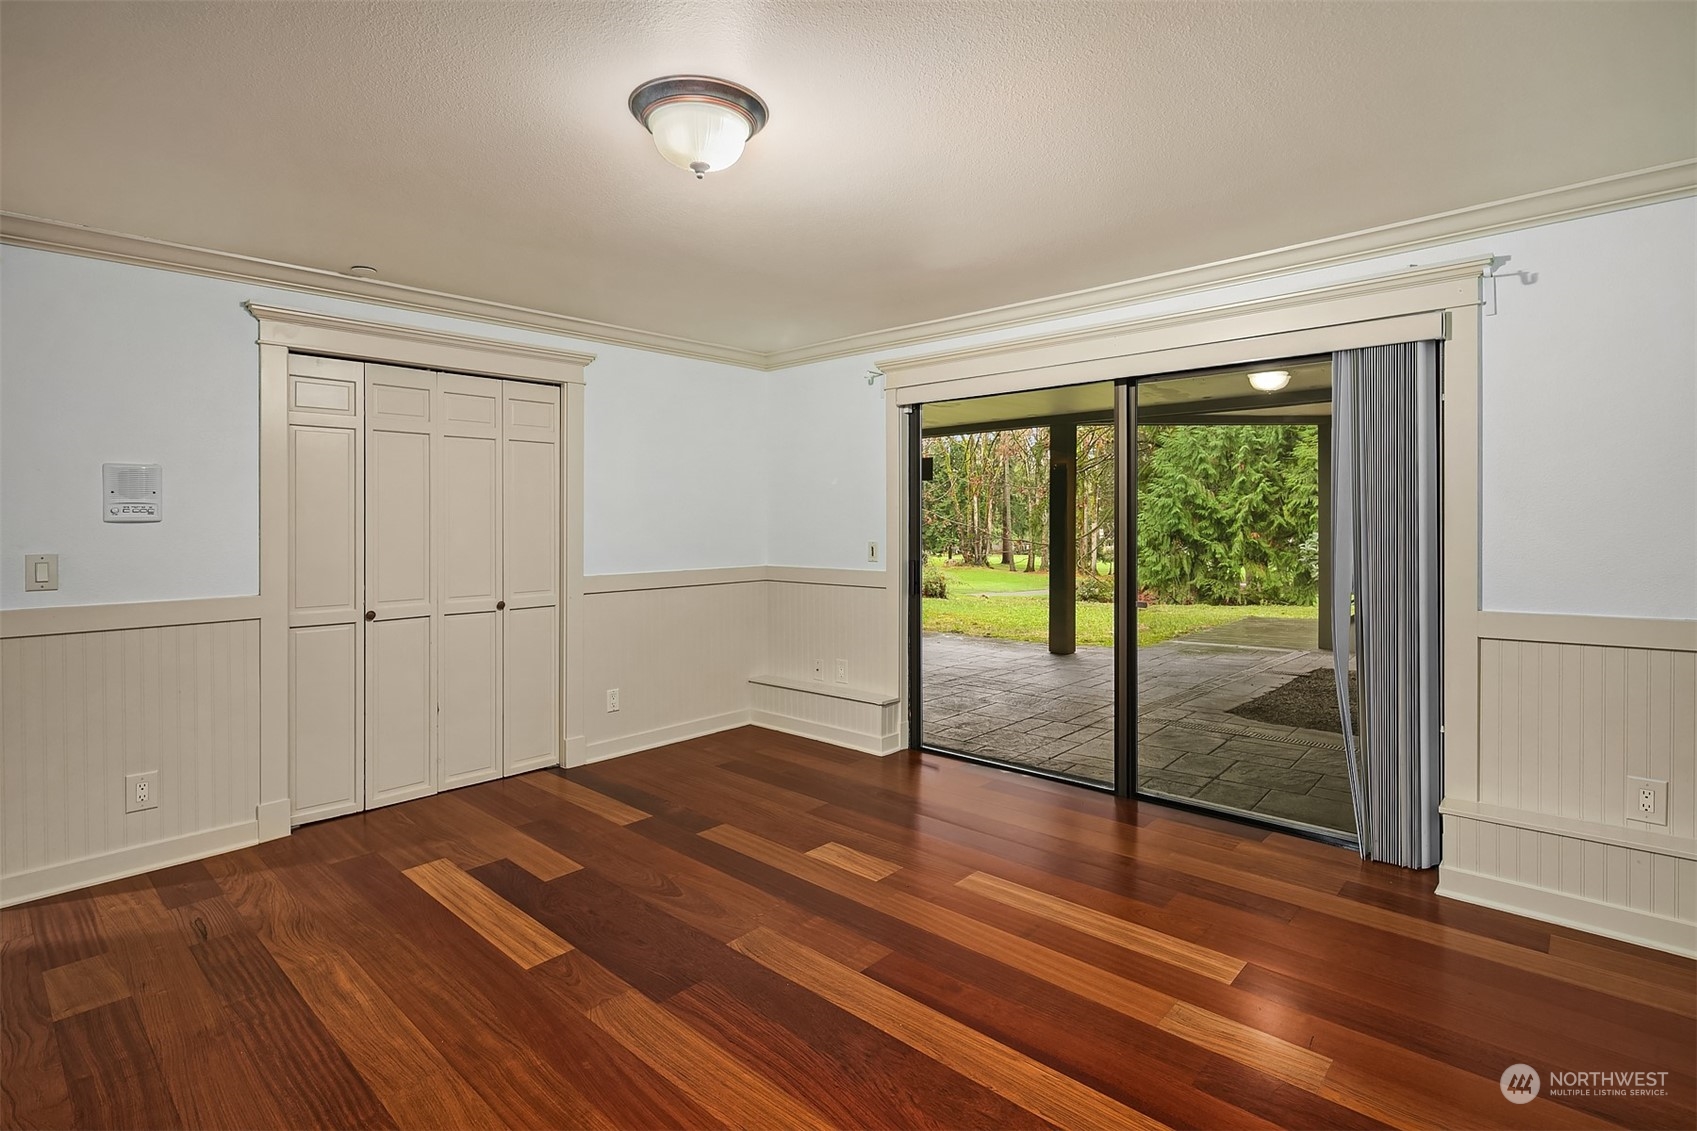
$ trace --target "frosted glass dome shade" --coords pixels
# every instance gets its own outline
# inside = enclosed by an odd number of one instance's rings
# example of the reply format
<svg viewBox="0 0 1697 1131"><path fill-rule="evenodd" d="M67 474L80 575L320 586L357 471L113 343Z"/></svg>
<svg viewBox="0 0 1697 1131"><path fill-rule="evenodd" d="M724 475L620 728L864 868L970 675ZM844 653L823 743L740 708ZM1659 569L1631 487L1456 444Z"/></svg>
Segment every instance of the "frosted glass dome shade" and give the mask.
<svg viewBox="0 0 1697 1131"><path fill-rule="evenodd" d="M727 168L740 158L751 132L750 121L739 112L721 103L680 99L654 107L649 113L646 123L662 156L675 166L695 172L698 177Z"/></svg>
<svg viewBox="0 0 1697 1131"><path fill-rule="evenodd" d="M1288 371L1280 370L1254 372L1249 374L1247 379L1254 389L1265 392L1271 392L1283 389L1290 382L1290 375Z"/></svg>

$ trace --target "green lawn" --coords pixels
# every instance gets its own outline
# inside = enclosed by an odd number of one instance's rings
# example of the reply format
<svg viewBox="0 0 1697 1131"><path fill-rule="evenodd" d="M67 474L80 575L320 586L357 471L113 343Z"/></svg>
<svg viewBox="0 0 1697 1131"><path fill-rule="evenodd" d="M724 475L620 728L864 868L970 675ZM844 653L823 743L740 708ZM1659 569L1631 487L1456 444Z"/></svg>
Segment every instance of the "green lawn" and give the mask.
<svg viewBox="0 0 1697 1131"><path fill-rule="evenodd" d="M1048 607L1047 597L986 597L961 594L945 599L924 599L922 621L924 630L1039 643L1047 641ZM1189 634L1201 628L1232 622L1249 616L1313 618L1317 610L1310 606L1239 606L1159 605L1138 610L1139 645L1149 645ZM1113 642L1113 607L1111 603L1079 602L1077 612L1077 644L1109 647ZM984 570L959 571L976 575Z"/></svg>
<svg viewBox="0 0 1697 1131"><path fill-rule="evenodd" d="M1047 589L1049 577L1047 569L1031 573L1022 572L1026 554L1015 555L1015 563L1021 568L1016 571L994 567L970 567L958 565L944 565L941 557L933 554L931 562L940 567L949 581L951 598L980 593L999 593ZM1108 576L1112 570L1107 563L1101 563L1099 570L1102 576ZM999 561L999 555L992 555L992 562Z"/></svg>

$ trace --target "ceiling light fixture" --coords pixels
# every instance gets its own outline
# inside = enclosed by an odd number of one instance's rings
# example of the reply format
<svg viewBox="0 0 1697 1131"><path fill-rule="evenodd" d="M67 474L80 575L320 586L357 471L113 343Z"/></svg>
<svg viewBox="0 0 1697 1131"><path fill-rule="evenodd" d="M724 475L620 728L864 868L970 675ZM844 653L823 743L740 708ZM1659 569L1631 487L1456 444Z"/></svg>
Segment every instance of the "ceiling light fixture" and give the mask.
<svg viewBox="0 0 1697 1131"><path fill-rule="evenodd" d="M376 277L379 273L375 267L361 264L357 264L347 268L347 274L361 278L369 278Z"/></svg>
<svg viewBox="0 0 1697 1131"><path fill-rule="evenodd" d="M1253 372L1248 375L1249 382L1256 390L1264 392L1274 392L1285 388L1289 383L1291 376L1288 371L1278 370Z"/></svg>
<svg viewBox="0 0 1697 1131"><path fill-rule="evenodd" d="M650 132L661 155L672 164L695 173L697 179L729 167L739 159L747 142L768 120L768 108L756 94L740 85L706 76L672 75L644 82L631 93L628 104L633 115Z"/></svg>

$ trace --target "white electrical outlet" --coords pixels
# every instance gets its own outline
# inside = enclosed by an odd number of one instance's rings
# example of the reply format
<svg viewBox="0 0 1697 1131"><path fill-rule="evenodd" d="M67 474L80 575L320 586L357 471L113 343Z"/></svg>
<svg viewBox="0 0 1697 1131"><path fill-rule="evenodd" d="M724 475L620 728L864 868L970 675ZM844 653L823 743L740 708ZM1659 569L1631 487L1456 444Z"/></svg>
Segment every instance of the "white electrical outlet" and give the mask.
<svg viewBox="0 0 1697 1131"><path fill-rule="evenodd" d="M875 563L879 561L879 543L875 541L868 541L867 562Z"/></svg>
<svg viewBox="0 0 1697 1131"><path fill-rule="evenodd" d="M154 809L159 805L158 783L158 771L143 772L125 776L125 810L128 813Z"/></svg>
<svg viewBox="0 0 1697 1131"><path fill-rule="evenodd" d="M820 681L824 681L824 666L822 658L815 658L813 661L812 671L814 680Z"/></svg>
<svg viewBox="0 0 1697 1131"><path fill-rule="evenodd" d="M616 688L606 690L606 712L611 713L620 712L620 690Z"/></svg>
<svg viewBox="0 0 1697 1131"><path fill-rule="evenodd" d="M846 659L838 658L835 662L835 681L840 684L846 684L848 681L848 669Z"/></svg>
<svg viewBox="0 0 1697 1131"><path fill-rule="evenodd" d="M1631 820L1666 826L1667 822L1666 802L1667 796L1667 782L1663 780L1628 776L1627 781L1627 818Z"/></svg>

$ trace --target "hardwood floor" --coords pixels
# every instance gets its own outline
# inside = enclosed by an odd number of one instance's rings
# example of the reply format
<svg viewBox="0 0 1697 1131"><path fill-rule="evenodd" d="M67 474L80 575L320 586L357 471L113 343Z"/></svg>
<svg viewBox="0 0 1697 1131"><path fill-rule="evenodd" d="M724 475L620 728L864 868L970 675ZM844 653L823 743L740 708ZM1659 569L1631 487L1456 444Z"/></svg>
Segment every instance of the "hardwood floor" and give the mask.
<svg viewBox="0 0 1697 1131"><path fill-rule="evenodd" d="M748 727L566 773L548 770L303 828L285 840L0 912L4 1119L6 1127L1331 1127L1691 1127L1696 1123L1697 971L1690 961L1434 897L1432 876L1361 863L1348 851L934 756L869 757ZM1665 1071L1665 1096L1553 1095L1552 1071ZM1542 1073L1543 1093L1525 1105L1506 1101L1498 1077L1518 1061Z"/></svg>

